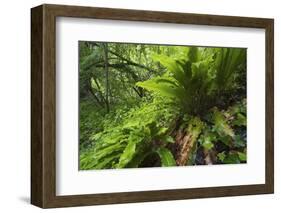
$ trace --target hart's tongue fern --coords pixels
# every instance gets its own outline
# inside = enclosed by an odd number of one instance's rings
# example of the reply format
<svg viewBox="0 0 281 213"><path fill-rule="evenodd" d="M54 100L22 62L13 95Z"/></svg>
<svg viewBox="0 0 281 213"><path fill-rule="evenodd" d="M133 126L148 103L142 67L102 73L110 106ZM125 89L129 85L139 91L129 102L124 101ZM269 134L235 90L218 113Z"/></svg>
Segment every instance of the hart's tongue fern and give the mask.
<svg viewBox="0 0 281 213"><path fill-rule="evenodd" d="M190 47L187 51L175 58L162 55L153 55L154 61L159 62L167 70L164 74L136 84L138 86L152 93L154 100L150 103L146 103L123 114L124 119L117 125L91 136L92 147L80 155L80 169L95 169L137 167L143 166L150 159L154 159L163 166L176 166L175 154L169 148L176 142L174 133L177 120L181 122L176 134L191 134L190 138L180 139L193 142L191 147L187 147L191 155L178 160L182 164L186 164L187 160L194 163L196 152L195 146L201 145L205 151L210 151L218 140L227 146L242 149L246 146L244 140L238 137L233 127L246 126L246 114L237 106L227 109L231 101L229 97L237 88L237 77L243 68L244 70L246 49L226 48L202 48ZM219 153L217 161L224 162L245 161L245 153L241 152ZM240 108L245 109L246 105L244 101Z"/></svg>

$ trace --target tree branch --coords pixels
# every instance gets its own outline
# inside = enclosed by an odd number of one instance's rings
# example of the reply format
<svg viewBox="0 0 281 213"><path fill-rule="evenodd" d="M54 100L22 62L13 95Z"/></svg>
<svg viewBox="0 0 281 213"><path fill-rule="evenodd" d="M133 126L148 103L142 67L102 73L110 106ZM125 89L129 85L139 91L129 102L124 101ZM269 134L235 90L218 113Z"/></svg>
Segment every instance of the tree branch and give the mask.
<svg viewBox="0 0 281 213"><path fill-rule="evenodd" d="M109 53L110 53L116 56L122 60L126 61L127 63L127 65L132 65L137 67L142 68L150 72L153 71L151 72L155 72L154 70L143 65L139 64L136 63L130 60L125 58L117 53L110 50L109 49Z"/></svg>

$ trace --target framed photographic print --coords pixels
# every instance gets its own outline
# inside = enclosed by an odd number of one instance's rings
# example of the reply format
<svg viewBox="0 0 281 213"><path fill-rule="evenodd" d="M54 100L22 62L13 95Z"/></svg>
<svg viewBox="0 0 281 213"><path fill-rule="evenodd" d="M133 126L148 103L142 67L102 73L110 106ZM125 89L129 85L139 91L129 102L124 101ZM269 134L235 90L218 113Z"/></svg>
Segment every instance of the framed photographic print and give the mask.
<svg viewBox="0 0 281 213"><path fill-rule="evenodd" d="M32 114L31 151L31 204L44 208L184 199L274 193L274 24L273 19L148 11L57 5L42 5L31 9L31 110Z"/></svg>

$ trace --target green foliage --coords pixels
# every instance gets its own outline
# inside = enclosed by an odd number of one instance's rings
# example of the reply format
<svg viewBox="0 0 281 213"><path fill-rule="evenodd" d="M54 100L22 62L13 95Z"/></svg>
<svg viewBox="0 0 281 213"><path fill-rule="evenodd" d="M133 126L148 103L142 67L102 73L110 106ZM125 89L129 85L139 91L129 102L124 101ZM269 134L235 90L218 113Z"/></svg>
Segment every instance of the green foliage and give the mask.
<svg viewBox="0 0 281 213"><path fill-rule="evenodd" d="M225 88L231 88L236 85L235 84L235 78L237 78L238 70L242 68L244 68L246 61L246 50L244 49L226 48L222 48L215 54L217 54L215 59L216 75L215 81L216 83L216 87L220 90L225 90Z"/></svg>
<svg viewBox="0 0 281 213"><path fill-rule="evenodd" d="M132 108L129 112L124 114L122 120L119 125L105 128L105 130L97 134L92 135L91 139L94 146L82 155L80 155L80 169L113 168L136 167L140 165L147 155L145 153L155 150L160 146L164 146L168 143L174 142L166 134L169 129L171 124L178 114L178 110L172 106L170 102L165 103L163 99L156 99L151 103L145 103L137 108ZM162 141L159 145L153 141Z"/></svg>
<svg viewBox="0 0 281 213"><path fill-rule="evenodd" d="M223 112L217 110L219 109L215 108L213 111L212 117L212 121L214 125L214 127L213 127L217 133L218 133L220 137L229 137L233 138L234 137L234 133L233 130L228 123L228 121L223 113Z"/></svg>
<svg viewBox="0 0 281 213"><path fill-rule="evenodd" d="M89 100L84 100L84 101L80 103L79 127L80 131L79 138L80 136L80 150L82 150L86 148L91 145L91 143L89 139L91 135L94 132L98 133L99 132L103 130L103 129L102 125L105 112L103 109L97 108L93 102Z"/></svg>
<svg viewBox="0 0 281 213"><path fill-rule="evenodd" d="M182 99L184 96L184 90L176 86L175 83L168 79L158 77L144 82L138 82L136 85L151 91L155 91L158 92L159 95L171 98L175 98L178 100L182 100ZM174 86L171 87L172 83Z"/></svg>
<svg viewBox="0 0 281 213"><path fill-rule="evenodd" d="M233 164L240 163L239 156L237 153L230 153L224 158L223 163L226 164Z"/></svg>
<svg viewBox="0 0 281 213"><path fill-rule="evenodd" d="M174 158L172 154L169 150L169 149L161 147L159 147L156 152L158 153L161 159L162 166L167 167L172 166L176 166L176 163Z"/></svg>
<svg viewBox="0 0 281 213"><path fill-rule="evenodd" d="M210 150L214 147L214 145L212 141L214 141L213 138L212 139L209 135L202 138L202 146L205 148L203 149Z"/></svg>
<svg viewBox="0 0 281 213"><path fill-rule="evenodd" d="M124 151L121 155L119 159L119 164L118 162L117 168L122 168L126 166L132 159L133 158L136 151L136 144L143 138L134 135L130 135L128 139L128 143Z"/></svg>
<svg viewBox="0 0 281 213"><path fill-rule="evenodd" d="M222 163L238 163L246 161L246 135L244 138L242 133L246 133L246 126L242 125L237 126L237 121L241 119L241 116L246 117L246 100L237 103L226 110L219 110L216 108L211 109L205 120L206 125L198 141L205 151L216 151L217 147L224 147L228 151L219 152L217 155L217 160Z"/></svg>
<svg viewBox="0 0 281 213"><path fill-rule="evenodd" d="M188 48L187 55L173 58L163 55L154 55L154 60L159 62L168 70L163 76L150 79L146 81L137 83L138 86L161 95L172 99L178 103L180 103L184 112L192 114L204 114L207 110L213 106L219 106L223 98L221 94L229 93L235 91L235 80L239 69L245 68L245 61L241 60L241 59L245 58L245 49L225 48L200 48L193 47Z"/></svg>
<svg viewBox="0 0 281 213"><path fill-rule="evenodd" d="M218 153L218 155L217 155L219 160L222 162L223 162L226 156L224 152L220 152L222 153Z"/></svg>
<svg viewBox="0 0 281 213"><path fill-rule="evenodd" d="M178 166L183 149L181 143L187 142L190 147L189 154L183 159L184 165L211 164L243 163L247 161L246 129L247 125L246 104L246 49L236 48L222 48L167 46L135 44L102 43L94 42L79 42L80 131L80 169L113 169L161 166Z"/></svg>

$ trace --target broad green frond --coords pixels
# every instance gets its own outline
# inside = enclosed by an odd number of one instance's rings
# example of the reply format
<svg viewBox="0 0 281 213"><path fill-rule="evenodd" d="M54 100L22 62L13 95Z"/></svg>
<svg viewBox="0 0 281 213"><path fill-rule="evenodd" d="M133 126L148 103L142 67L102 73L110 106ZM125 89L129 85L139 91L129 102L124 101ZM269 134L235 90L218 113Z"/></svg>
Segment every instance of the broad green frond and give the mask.
<svg viewBox="0 0 281 213"><path fill-rule="evenodd" d="M172 154L168 149L161 147L155 152L157 152L161 160L162 166L167 167L172 166L176 166L176 163L174 158Z"/></svg>

